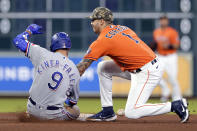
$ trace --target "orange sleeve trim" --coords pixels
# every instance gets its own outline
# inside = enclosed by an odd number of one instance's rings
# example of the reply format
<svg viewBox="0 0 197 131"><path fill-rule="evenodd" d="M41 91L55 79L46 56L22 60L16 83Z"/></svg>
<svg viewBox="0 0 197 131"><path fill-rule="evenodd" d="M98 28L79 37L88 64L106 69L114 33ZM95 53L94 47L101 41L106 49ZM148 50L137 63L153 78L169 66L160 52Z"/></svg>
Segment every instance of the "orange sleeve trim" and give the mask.
<svg viewBox="0 0 197 131"><path fill-rule="evenodd" d="M94 60L94 61L98 59L91 57L84 57L84 59L87 59Z"/></svg>

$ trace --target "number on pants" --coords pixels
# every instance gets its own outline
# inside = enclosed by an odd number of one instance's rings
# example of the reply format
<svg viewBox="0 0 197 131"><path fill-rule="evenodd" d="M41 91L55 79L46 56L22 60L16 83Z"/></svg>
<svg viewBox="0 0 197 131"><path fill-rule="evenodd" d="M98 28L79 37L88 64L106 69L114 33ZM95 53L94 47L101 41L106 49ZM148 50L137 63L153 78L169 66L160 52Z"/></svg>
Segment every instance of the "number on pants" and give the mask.
<svg viewBox="0 0 197 131"><path fill-rule="evenodd" d="M52 80L57 84L54 86L52 86L51 83L48 83L48 87L53 90L56 90L60 84L63 78L63 77L62 73L58 72L54 72L52 75Z"/></svg>
<svg viewBox="0 0 197 131"><path fill-rule="evenodd" d="M137 45L138 43L140 42L129 35L124 33L121 34L125 36L126 36L132 40L136 42Z"/></svg>

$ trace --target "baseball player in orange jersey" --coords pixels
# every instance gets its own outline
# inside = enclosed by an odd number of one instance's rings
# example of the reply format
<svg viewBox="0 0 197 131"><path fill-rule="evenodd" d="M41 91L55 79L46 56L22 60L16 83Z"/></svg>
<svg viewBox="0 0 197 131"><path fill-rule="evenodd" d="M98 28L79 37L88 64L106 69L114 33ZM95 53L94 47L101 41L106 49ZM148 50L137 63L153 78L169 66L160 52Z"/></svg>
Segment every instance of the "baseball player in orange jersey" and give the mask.
<svg viewBox="0 0 197 131"><path fill-rule="evenodd" d="M157 50L159 58L164 64L164 69L166 72L168 76L170 84L172 85L172 100L178 100L182 98L179 85L177 79L177 72L178 68L177 63L177 56L176 51L179 47L179 39L178 32L174 29L173 28L168 26L168 24L169 22L167 17L166 16L162 16L161 18L160 16L160 28L155 29L154 33L153 31L153 36L155 41L157 45ZM170 93L170 91L165 80L163 79L161 79L160 84L160 86L162 90L162 94L161 101L165 102L166 101L168 100Z"/></svg>
<svg viewBox="0 0 197 131"><path fill-rule="evenodd" d="M176 101L157 104L148 104L146 103L150 96L153 90L159 82L162 75L162 71L160 67L160 62L152 50L129 28L125 26L117 25L113 25L113 17L112 12L108 9L104 7L97 7L89 18L91 19L91 24L94 32L98 34L98 38L90 45L89 49L81 62L77 66L81 76L86 69L90 66L92 62L98 59L103 56L108 56L113 59L110 61L103 61L98 64L97 70L99 78L101 103L103 109L98 113L87 118L87 120L92 121L113 121L117 119L113 109L112 94L112 76L116 76L121 77L127 79L132 79L131 88L128 97L125 109L125 116L129 118L137 119L146 116L150 116L162 114L167 113L171 111L176 112L179 117L181 118L181 122L185 122L188 120L189 116L186 99L181 99Z"/></svg>

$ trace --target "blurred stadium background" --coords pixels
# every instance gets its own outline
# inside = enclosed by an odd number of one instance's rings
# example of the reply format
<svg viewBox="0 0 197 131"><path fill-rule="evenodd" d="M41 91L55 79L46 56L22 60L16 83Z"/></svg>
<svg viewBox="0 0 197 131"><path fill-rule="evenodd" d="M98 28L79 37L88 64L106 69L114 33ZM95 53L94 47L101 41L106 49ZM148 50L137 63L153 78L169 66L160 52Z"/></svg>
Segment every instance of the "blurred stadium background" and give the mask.
<svg viewBox="0 0 197 131"><path fill-rule="evenodd" d="M31 62L20 53L18 51L12 44L12 39L19 33L23 32L26 27L31 23L35 23L43 26L44 35L38 35L31 38L32 42L48 49L49 49L52 34L62 31L66 32L70 35L73 46L71 50L70 57L75 63L79 62L85 53L89 46L97 37L92 31L89 20L84 17L90 15L93 9L99 6L103 6L107 7L113 11L115 19L114 24L126 25L132 29L149 45L152 40L152 33L155 28L158 27L158 18L165 13L166 13L170 20L170 25L179 31L181 44L178 54L179 54L179 72L178 79L180 83L181 89L184 96L191 97L197 96L197 47L197 36L196 38L197 30L197 0L0 0L0 96L27 96L32 81L33 75L32 71L33 69ZM99 85L96 70L96 66L99 61L94 63L86 72L82 77L80 86L81 96L99 96ZM129 89L129 82L115 77L113 87L113 92L114 96L126 96ZM160 92L159 87L154 90L153 96L159 96Z"/></svg>

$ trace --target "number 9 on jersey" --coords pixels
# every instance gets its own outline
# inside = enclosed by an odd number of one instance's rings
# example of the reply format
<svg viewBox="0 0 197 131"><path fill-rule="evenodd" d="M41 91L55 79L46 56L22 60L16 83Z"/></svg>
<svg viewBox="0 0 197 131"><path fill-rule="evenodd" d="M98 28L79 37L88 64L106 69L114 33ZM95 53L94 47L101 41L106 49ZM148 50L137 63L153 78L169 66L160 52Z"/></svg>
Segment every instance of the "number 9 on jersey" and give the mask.
<svg viewBox="0 0 197 131"><path fill-rule="evenodd" d="M63 77L62 73L58 72L54 72L52 75L53 84L54 83L56 83L52 85L51 83L48 83L48 87L53 90L56 90L60 84L63 78Z"/></svg>

